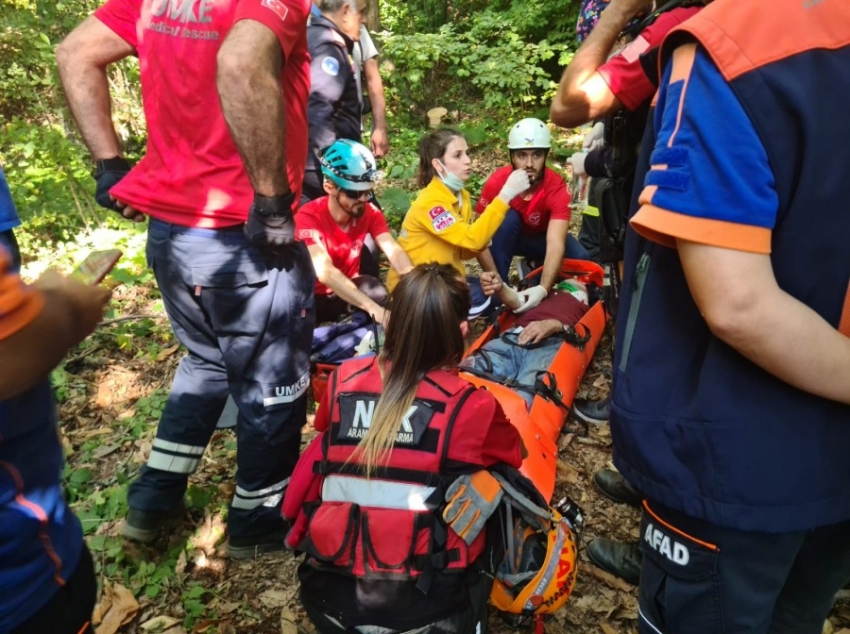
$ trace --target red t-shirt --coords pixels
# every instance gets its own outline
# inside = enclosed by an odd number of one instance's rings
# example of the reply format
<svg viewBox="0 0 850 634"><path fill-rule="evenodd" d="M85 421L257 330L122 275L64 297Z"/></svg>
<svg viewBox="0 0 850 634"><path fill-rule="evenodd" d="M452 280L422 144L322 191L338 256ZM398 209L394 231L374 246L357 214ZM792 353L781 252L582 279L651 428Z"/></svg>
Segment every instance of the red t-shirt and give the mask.
<svg viewBox="0 0 850 634"><path fill-rule="evenodd" d="M328 203L329 198L325 196L309 202L300 208L295 216L297 233L297 238L308 245L322 244L328 252L334 266L350 279L359 274L361 254L366 236L371 235L373 239L390 231L383 214L370 203L366 203L366 211L362 217L351 220L347 231L343 231L330 214ZM315 289L317 295L332 295L332 290L317 281Z"/></svg>
<svg viewBox="0 0 850 634"><path fill-rule="evenodd" d="M218 228L245 222L253 193L244 166L222 115L216 84L216 59L219 48L234 23L243 19L256 20L275 32L285 57L281 78L285 108L288 183L299 199L307 151L307 123L306 110L310 84L310 68L306 37L306 22L311 0L110 0L95 12L96 17L137 50L140 65L142 94L148 134L145 156L111 192L115 197L154 217L183 226Z"/></svg>
<svg viewBox="0 0 850 634"><path fill-rule="evenodd" d="M661 14L654 23L645 29L630 43L597 70L624 107L631 111L635 110L643 103L652 98L658 88L644 72L640 60L641 55L660 45L665 35L675 27L700 11L703 7L696 6L674 9Z"/></svg>
<svg viewBox="0 0 850 634"><path fill-rule="evenodd" d="M570 220L570 206L571 198L564 179L557 172L547 167L543 172L543 179L530 190L530 196L527 200L521 194L510 201L510 207L518 212L522 219L522 233L526 235L538 235L546 232L550 219ZM498 194L514 169L511 165L496 170L485 183L475 208L476 213L481 214Z"/></svg>

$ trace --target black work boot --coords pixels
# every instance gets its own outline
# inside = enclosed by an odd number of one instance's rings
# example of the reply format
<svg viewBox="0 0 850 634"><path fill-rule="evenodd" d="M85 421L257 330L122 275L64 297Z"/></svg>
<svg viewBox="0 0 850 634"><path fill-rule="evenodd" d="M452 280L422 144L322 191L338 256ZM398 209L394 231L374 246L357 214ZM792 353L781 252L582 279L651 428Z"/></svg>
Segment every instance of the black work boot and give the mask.
<svg viewBox="0 0 850 634"><path fill-rule="evenodd" d="M633 585L638 585L640 578L640 573L642 562L642 555L636 542L626 543L604 538L597 538L588 543L586 550L588 557L593 564L611 574L620 578Z"/></svg>
<svg viewBox="0 0 850 634"><path fill-rule="evenodd" d="M259 554L286 550L284 540L288 531L288 524L287 526L279 528L262 535L258 535L242 537L229 537L226 546L227 555L231 558L240 560L253 559Z"/></svg>
<svg viewBox="0 0 850 634"><path fill-rule="evenodd" d="M172 528L178 525L185 514L185 506L182 500L176 508L169 511L163 512L149 511L130 508L120 530L122 536L129 539L143 543L148 543L154 540L161 528Z"/></svg>
<svg viewBox="0 0 850 634"><path fill-rule="evenodd" d="M614 470L605 468L600 470L595 473L592 480L599 492L609 499L615 502L629 505L641 509L643 496L629 484L621 474Z"/></svg>

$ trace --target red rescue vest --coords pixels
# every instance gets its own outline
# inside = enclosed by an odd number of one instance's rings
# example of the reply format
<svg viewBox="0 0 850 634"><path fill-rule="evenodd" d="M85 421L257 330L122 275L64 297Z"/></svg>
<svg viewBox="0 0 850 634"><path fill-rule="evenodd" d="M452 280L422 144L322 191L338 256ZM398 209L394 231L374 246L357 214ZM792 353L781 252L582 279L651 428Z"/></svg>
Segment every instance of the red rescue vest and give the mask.
<svg viewBox="0 0 850 634"><path fill-rule="evenodd" d="M298 548L308 553L316 565L332 565L340 572L363 578L408 579L419 578L420 588L427 592L434 574L463 571L473 563L484 550L484 532L469 546L445 525L441 517L445 489L455 477L444 473L449 438L464 431L455 427L457 415L466 400L477 389L449 371L434 371L425 376L417 390L414 402L400 426L389 460L366 479L358 459L352 457L358 444L369 428L382 385L375 359L344 363L338 370L332 385L330 424L322 446L323 459L315 467L323 476L321 501L305 505L309 520L307 537Z"/></svg>

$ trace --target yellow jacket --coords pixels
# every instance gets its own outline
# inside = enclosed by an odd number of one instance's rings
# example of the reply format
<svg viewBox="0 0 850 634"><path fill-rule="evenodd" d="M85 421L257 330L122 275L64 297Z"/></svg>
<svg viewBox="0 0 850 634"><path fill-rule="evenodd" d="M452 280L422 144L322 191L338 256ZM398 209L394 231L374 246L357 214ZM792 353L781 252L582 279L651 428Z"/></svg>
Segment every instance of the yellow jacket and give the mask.
<svg viewBox="0 0 850 634"><path fill-rule="evenodd" d="M453 265L461 275L466 275L462 261L473 257L485 249L506 215L509 205L496 197L477 218L471 207L469 194L465 189L461 191L462 204L458 202L458 197L435 176L412 204L403 221L398 241L415 265L432 262ZM394 288L399 278L394 270L390 270L387 280L388 289Z"/></svg>

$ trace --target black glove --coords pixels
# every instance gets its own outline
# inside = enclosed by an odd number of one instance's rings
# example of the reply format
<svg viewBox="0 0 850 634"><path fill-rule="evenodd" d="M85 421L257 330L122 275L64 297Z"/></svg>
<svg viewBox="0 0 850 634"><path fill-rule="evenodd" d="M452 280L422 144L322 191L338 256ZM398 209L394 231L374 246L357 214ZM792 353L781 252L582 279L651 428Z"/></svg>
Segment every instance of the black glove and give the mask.
<svg viewBox="0 0 850 634"><path fill-rule="evenodd" d="M274 196L263 196L256 194L243 230L249 241L259 248L273 254L279 254L296 243L295 236L295 224L291 209L295 199L294 194L290 193Z"/></svg>
<svg viewBox="0 0 850 634"><path fill-rule="evenodd" d="M109 190L115 185L131 170L131 166L127 160L121 157L110 158L96 161L96 169L94 175L96 182L95 200L102 207L122 213L116 208L116 201L112 200L109 195Z"/></svg>

